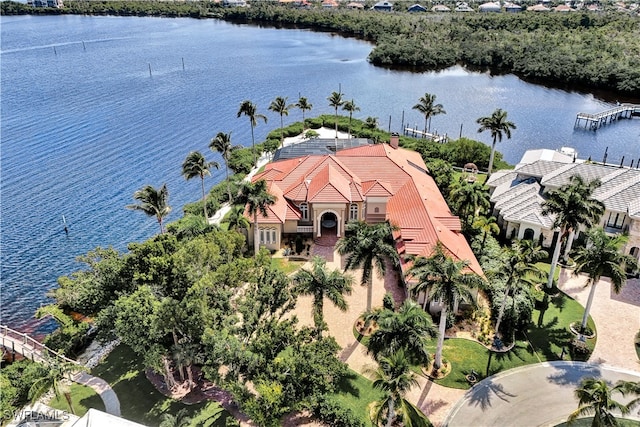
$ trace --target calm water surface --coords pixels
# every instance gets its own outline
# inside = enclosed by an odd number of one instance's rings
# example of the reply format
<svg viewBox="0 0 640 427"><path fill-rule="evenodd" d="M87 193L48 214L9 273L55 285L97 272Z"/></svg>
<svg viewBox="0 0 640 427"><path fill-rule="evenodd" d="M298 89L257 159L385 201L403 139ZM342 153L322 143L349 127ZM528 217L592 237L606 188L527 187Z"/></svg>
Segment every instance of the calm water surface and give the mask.
<svg viewBox="0 0 640 427"><path fill-rule="evenodd" d="M587 94L573 93L525 83L512 76L493 77L456 68L437 73L411 73L374 68L366 60L371 44L324 33L239 26L212 20L67 16L57 17L1 17L1 269L0 322L24 328L38 306L49 302L44 293L56 286L56 278L79 267L73 258L99 245L125 250L127 242L145 240L158 230L156 221L123 207L132 202L132 193L142 185L167 183L174 212L169 219L178 219L183 204L199 198L199 183L182 179L180 165L190 150L202 150L212 160L221 161L218 154L208 151L208 142L218 131L231 132L234 144L250 145L250 129L246 118L235 118L240 101L250 98L269 119L269 126L259 123L255 138L262 140L270 128L279 126L279 117L266 109L275 96L288 96L293 103L301 93L315 106L310 114L333 113L325 98L339 88L362 109L355 117L378 116L383 127L400 130L403 110L406 123L422 126L423 118L411 108L424 92L435 93L448 114L434 117L431 129L457 136L462 125L463 134L489 143L489 135L477 134L475 120L501 107L518 126L512 138L499 146L507 161L515 163L527 148L573 146L585 158L601 159L607 146L611 161L640 159L640 119L619 122L595 132L573 129L576 112L595 112L613 105ZM301 119L301 112L292 109L286 123ZM221 169L208 182L209 186L225 177ZM70 235L63 233L62 214L68 220Z"/></svg>

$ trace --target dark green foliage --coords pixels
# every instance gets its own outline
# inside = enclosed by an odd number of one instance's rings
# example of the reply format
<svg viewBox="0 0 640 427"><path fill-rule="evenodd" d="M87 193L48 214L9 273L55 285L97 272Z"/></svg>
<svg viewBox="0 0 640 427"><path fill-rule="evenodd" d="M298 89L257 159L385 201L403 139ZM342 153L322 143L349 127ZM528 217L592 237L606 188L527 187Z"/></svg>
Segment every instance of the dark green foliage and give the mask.
<svg viewBox="0 0 640 427"><path fill-rule="evenodd" d="M585 341L582 341L574 337L569 343L569 350L572 360L577 360L584 361L588 360L592 350L588 347Z"/></svg>
<svg viewBox="0 0 640 427"><path fill-rule="evenodd" d="M383 309L392 311L395 310L395 305L393 296L390 292L386 292L383 298Z"/></svg>
<svg viewBox="0 0 640 427"><path fill-rule="evenodd" d="M322 396L318 401L313 404L313 415L326 424L334 426L353 427L364 427L363 422L355 415L351 409L344 407L335 401Z"/></svg>
<svg viewBox="0 0 640 427"><path fill-rule="evenodd" d="M26 360L22 360L2 367L0 374L0 422L4 423L13 417L13 411L16 411L29 402L29 391L37 380L47 375L47 369L44 365Z"/></svg>
<svg viewBox="0 0 640 427"><path fill-rule="evenodd" d="M253 167L254 163L254 156L253 152L251 148L240 148L231 152L229 159L228 166L234 173L239 174L248 174ZM259 152L259 146L256 146L256 151Z"/></svg>

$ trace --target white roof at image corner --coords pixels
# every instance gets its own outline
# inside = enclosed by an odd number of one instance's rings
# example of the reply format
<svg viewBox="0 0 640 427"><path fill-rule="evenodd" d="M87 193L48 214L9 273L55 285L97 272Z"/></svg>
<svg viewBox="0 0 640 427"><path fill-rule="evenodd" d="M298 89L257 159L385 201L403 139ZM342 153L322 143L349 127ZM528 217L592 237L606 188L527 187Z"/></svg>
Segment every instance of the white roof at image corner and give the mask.
<svg viewBox="0 0 640 427"><path fill-rule="evenodd" d="M539 160L551 161L561 163L574 163L574 157L569 154L564 154L559 151L548 149L537 149L535 150L530 150L526 151L520 161L516 166L516 169L525 164L530 164L535 162ZM576 160L576 162L584 162L581 160Z"/></svg>

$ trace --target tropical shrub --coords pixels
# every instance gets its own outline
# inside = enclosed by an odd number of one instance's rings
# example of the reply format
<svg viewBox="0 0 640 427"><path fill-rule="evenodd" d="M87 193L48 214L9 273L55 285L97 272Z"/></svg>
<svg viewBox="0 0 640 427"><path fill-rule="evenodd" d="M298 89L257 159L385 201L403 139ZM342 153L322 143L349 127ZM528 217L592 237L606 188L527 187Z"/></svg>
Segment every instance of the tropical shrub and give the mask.
<svg viewBox="0 0 640 427"><path fill-rule="evenodd" d="M337 402L324 396L314 403L312 408L314 416L327 425L349 427L364 427L364 423L355 415L351 409L344 407Z"/></svg>

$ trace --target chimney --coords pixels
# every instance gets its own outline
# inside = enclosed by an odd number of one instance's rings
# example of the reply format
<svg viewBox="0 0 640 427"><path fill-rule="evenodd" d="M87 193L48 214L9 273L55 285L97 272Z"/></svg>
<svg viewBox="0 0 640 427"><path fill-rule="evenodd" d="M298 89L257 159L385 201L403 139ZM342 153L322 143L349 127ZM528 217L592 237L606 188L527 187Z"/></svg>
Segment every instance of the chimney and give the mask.
<svg viewBox="0 0 640 427"><path fill-rule="evenodd" d="M395 132L392 132L390 138L390 143L389 143L392 148L397 149L399 146L399 134Z"/></svg>

